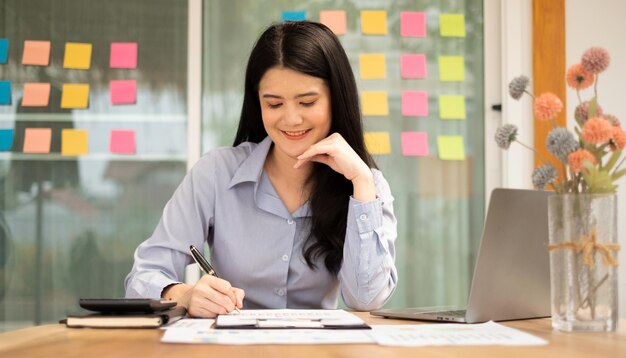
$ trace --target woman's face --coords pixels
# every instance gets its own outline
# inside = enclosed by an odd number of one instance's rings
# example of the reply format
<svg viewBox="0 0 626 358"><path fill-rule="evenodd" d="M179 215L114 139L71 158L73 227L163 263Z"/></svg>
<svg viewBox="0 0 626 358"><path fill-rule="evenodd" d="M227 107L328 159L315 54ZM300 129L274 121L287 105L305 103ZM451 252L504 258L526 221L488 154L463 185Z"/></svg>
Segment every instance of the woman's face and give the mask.
<svg viewBox="0 0 626 358"><path fill-rule="evenodd" d="M274 154L288 160L290 158L294 160L312 145L325 138L329 135L331 124L331 112L329 88L324 80L289 69L280 67L273 67L266 72L259 83L259 97L264 128L274 143Z"/></svg>

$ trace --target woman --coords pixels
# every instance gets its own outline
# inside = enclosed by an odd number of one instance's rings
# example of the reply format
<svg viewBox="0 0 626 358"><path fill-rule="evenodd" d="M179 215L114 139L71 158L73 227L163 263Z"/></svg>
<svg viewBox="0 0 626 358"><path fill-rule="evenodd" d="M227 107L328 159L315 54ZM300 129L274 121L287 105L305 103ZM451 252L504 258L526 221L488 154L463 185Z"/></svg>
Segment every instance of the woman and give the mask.
<svg viewBox="0 0 626 358"><path fill-rule="evenodd" d="M247 67L242 114L233 147L216 149L205 154L187 175L166 206L161 220L152 236L136 249L134 266L125 281L127 297L160 297L177 300L193 316L211 317L240 308L336 308L339 289L346 306L359 310L370 310L382 307L396 288L397 274L394 264L396 223L388 184L365 149L356 85L348 59L338 39L326 26L311 22L287 22L270 26L260 37L252 51ZM194 286L180 283L186 265L192 262L188 246L204 247L205 240L210 247L211 261L220 278L204 275Z"/></svg>

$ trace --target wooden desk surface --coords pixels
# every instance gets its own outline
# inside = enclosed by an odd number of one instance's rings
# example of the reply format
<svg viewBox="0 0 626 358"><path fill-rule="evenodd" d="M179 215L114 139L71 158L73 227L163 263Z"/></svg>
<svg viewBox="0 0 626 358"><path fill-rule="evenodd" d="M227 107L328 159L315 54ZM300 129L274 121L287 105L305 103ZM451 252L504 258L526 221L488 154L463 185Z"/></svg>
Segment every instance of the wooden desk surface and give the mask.
<svg viewBox="0 0 626 358"><path fill-rule="evenodd" d="M543 338L551 342L546 346L520 347L499 347L495 346L479 347L388 347L371 344L327 345L262 345L246 346L167 344L159 342L163 331L154 329L135 330L117 329L69 329L60 324L43 325L0 334L0 357L116 357L183 357L187 358L200 357L223 357L284 358L293 356L304 357L406 357L410 356L429 357L541 357L626 357L626 321L621 319L619 332L611 333L565 333L552 330L549 319L530 320L503 322L507 326L513 327ZM417 321L395 320L373 317L366 313L356 313L371 324L421 324Z"/></svg>

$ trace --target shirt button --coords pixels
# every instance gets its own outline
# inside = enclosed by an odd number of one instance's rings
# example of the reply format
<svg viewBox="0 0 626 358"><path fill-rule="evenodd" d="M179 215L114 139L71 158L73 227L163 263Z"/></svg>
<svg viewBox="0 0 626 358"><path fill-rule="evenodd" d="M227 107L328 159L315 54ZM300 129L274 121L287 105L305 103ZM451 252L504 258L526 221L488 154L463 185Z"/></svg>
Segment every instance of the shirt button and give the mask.
<svg viewBox="0 0 626 358"><path fill-rule="evenodd" d="M290 219L288 219L287 222L290 226L291 225L294 223L294 220Z"/></svg>
<svg viewBox="0 0 626 358"><path fill-rule="evenodd" d="M278 295L280 296L284 296L285 292L283 289L279 289L277 292Z"/></svg>
<svg viewBox="0 0 626 358"><path fill-rule="evenodd" d="M289 255L283 255L282 258L283 261L287 261L289 257L287 256Z"/></svg>
<svg viewBox="0 0 626 358"><path fill-rule="evenodd" d="M360 220L363 221L367 220L367 215L365 214L361 214L359 217Z"/></svg>

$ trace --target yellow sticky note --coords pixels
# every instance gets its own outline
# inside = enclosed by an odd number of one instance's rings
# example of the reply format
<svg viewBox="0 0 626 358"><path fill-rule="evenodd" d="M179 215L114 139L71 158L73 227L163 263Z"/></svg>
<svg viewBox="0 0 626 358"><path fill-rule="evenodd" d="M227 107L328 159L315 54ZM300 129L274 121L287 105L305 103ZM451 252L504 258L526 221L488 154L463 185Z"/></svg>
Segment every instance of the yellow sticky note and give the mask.
<svg viewBox="0 0 626 358"><path fill-rule="evenodd" d="M465 160L464 141L462 136L438 136L437 140L439 157L442 160Z"/></svg>
<svg viewBox="0 0 626 358"><path fill-rule="evenodd" d="M364 132L364 138L367 150L371 154L387 154L391 153L390 137L388 132Z"/></svg>
<svg viewBox="0 0 626 358"><path fill-rule="evenodd" d="M361 26L363 34L376 35L387 35L387 12L380 10L365 10L361 12Z"/></svg>
<svg viewBox="0 0 626 358"><path fill-rule="evenodd" d="M385 55L383 54L361 54L359 57L359 61L360 75L361 79L382 79L386 78Z"/></svg>
<svg viewBox="0 0 626 358"><path fill-rule="evenodd" d="M443 37L466 37L465 24L465 18L464 14L440 14L440 35Z"/></svg>
<svg viewBox="0 0 626 358"><path fill-rule="evenodd" d="M439 73L440 81L452 82L457 81L464 81L464 56L439 56Z"/></svg>
<svg viewBox="0 0 626 358"><path fill-rule="evenodd" d="M62 91L61 108L87 108L88 106L89 84L63 84Z"/></svg>
<svg viewBox="0 0 626 358"><path fill-rule="evenodd" d="M441 119L466 119L465 96L459 95L440 95L439 98L439 111Z"/></svg>
<svg viewBox="0 0 626 358"><path fill-rule="evenodd" d="M70 156L73 155L83 155L88 153L88 134L87 130L63 129L62 132L61 154Z"/></svg>
<svg viewBox="0 0 626 358"><path fill-rule="evenodd" d="M388 101L388 96L386 91L364 91L361 98L362 108L363 115L370 116L385 116L389 114Z"/></svg>
<svg viewBox="0 0 626 358"><path fill-rule="evenodd" d="M77 69L89 69L91 60L92 48L92 44L88 43L73 43L69 42L65 44L64 68Z"/></svg>

